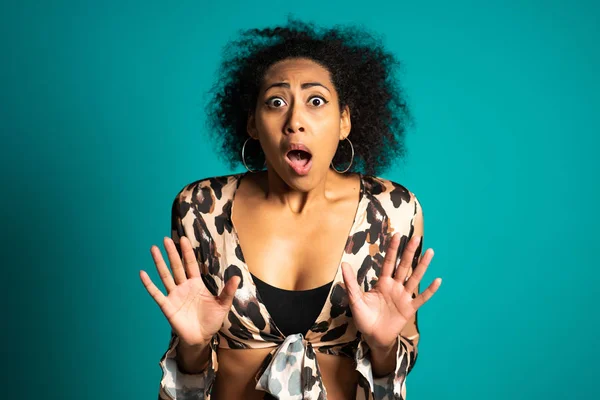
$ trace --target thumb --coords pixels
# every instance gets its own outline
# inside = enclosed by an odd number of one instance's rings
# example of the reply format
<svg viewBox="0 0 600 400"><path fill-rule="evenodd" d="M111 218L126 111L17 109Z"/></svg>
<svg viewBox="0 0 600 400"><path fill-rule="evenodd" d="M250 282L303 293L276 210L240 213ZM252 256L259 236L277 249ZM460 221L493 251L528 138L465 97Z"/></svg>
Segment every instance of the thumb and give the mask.
<svg viewBox="0 0 600 400"><path fill-rule="evenodd" d="M364 303L364 294L360 287L354 274L354 272L349 263L343 262L342 265L342 274L346 289L349 298L349 302L351 306Z"/></svg>
<svg viewBox="0 0 600 400"><path fill-rule="evenodd" d="M221 293L218 298L219 303L226 308L230 308L236 291L241 281L241 277L235 275L229 279L226 283Z"/></svg>

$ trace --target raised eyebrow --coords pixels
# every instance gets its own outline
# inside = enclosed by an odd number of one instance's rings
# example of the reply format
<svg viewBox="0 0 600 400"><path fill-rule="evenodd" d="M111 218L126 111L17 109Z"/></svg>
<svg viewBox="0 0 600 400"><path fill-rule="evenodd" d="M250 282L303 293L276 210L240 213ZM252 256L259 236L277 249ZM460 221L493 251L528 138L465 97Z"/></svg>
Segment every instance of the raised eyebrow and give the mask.
<svg viewBox="0 0 600 400"><path fill-rule="evenodd" d="M316 86L318 86L322 87L331 93L331 91L324 85L318 82L308 82L302 84L301 87L303 90L306 89ZM278 82L270 85L266 88L264 92L266 92L272 88L275 87L282 87L290 89L289 88L291 87L289 83L285 82Z"/></svg>
<svg viewBox="0 0 600 400"><path fill-rule="evenodd" d="M329 89L324 85L318 82L309 82L307 83L303 83L301 86L302 89L305 89L310 88L315 86L319 86L322 87L331 93Z"/></svg>

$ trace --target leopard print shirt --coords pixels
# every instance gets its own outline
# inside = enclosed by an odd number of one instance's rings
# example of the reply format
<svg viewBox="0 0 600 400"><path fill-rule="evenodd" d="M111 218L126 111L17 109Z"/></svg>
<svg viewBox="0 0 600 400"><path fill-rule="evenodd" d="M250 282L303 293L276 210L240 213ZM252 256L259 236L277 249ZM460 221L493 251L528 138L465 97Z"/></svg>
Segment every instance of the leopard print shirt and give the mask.
<svg viewBox="0 0 600 400"><path fill-rule="evenodd" d="M184 187L175 198L172 209L172 237L181 255L179 239L184 235L190 239L199 262L202 277L208 289L215 295L219 294L229 278L235 275L242 277L231 308L220 331L214 335L210 347L209 366L200 374L186 374L179 371L175 360L178 337L172 331L169 346L160 361L163 374L160 384L159 399L187 400L192 399L209 399L218 368L218 349L272 348L256 376L256 389L264 391L276 399L303 399L326 400L327 393L322 381L315 352L349 357L354 360L358 376L356 399L406 399L406 377L416 362L419 336L416 313L398 336L395 371L384 377L375 377L372 371L369 348L354 325L342 276L341 263L345 261L353 266L359 283L364 291L370 290L377 282L388 244L395 232L401 232L399 258L413 233L415 216L422 211L416 196L402 185L379 177L360 175L360 198L353 224L327 299L317 319L307 333L284 336L278 329L261 300L247 266L231 219L234 193L247 172L199 180ZM409 275L416 266L422 247L422 242L413 260ZM416 287L413 298L419 293Z"/></svg>

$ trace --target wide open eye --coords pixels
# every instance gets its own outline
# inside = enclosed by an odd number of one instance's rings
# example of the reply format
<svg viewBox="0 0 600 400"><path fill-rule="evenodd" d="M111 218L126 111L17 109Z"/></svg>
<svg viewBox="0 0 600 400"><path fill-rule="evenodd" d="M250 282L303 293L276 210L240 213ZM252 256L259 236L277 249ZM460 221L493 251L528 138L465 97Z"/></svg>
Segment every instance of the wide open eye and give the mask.
<svg viewBox="0 0 600 400"><path fill-rule="evenodd" d="M323 97L319 96L314 96L309 99L309 103L313 106L316 107L320 107L328 103Z"/></svg>
<svg viewBox="0 0 600 400"><path fill-rule="evenodd" d="M281 97L272 97L268 99L265 104L273 108L280 108L287 104L285 102Z"/></svg>

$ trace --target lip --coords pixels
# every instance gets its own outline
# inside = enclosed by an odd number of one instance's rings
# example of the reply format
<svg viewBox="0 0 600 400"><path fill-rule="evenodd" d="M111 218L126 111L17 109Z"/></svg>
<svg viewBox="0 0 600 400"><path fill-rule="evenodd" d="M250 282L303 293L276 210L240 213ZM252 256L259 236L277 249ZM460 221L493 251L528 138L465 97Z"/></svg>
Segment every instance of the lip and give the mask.
<svg viewBox="0 0 600 400"><path fill-rule="evenodd" d="M290 168L295 171L297 175L303 176L307 175L310 170L312 166L312 153L308 147L301 143L291 143L287 145L285 153L285 159ZM288 153L294 150L301 150L306 152L310 154L310 158L305 166L301 167L295 166L292 162L290 158L288 157Z"/></svg>

